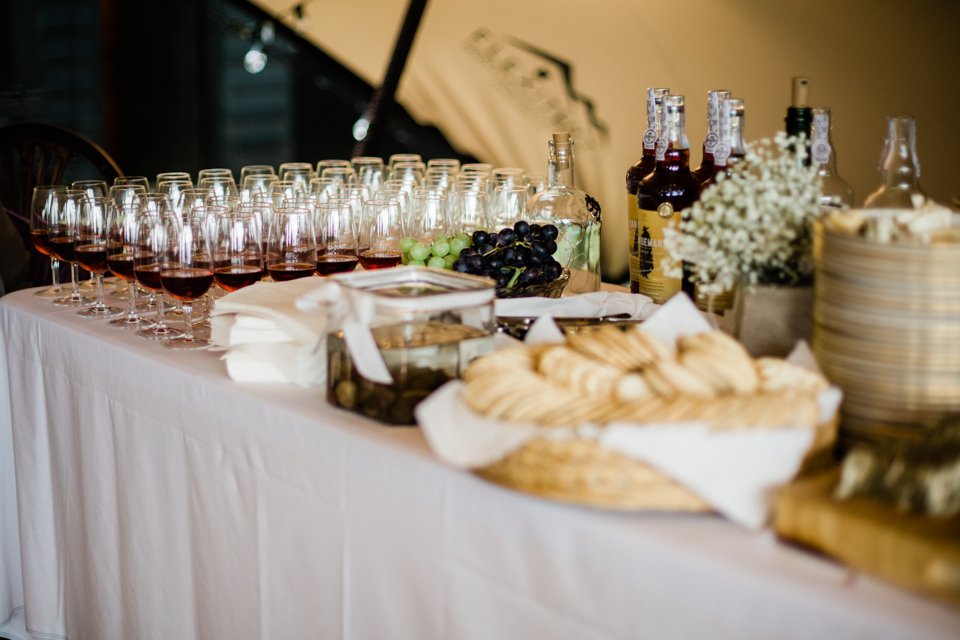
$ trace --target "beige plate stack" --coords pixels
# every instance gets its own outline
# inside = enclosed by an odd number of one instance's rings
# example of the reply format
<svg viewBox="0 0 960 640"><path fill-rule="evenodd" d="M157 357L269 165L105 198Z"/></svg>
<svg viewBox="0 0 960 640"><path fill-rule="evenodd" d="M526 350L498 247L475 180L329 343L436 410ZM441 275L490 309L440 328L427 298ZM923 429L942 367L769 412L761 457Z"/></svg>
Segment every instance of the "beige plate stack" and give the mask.
<svg viewBox="0 0 960 640"><path fill-rule="evenodd" d="M947 412L960 410L960 244L921 245L907 242L883 244L855 236L829 231L818 225L815 236L817 267L814 314L814 349L825 376L843 389L842 426L844 436L856 440L873 440L916 436Z"/></svg>

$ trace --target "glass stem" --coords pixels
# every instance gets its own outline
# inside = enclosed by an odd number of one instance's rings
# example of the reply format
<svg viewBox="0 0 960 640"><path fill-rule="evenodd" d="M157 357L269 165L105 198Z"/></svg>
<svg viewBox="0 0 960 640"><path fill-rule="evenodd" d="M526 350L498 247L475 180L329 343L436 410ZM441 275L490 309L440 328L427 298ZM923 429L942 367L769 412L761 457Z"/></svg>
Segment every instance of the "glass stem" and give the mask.
<svg viewBox="0 0 960 640"><path fill-rule="evenodd" d="M79 283L78 266L76 262L70 262L71 278L71 288L72 286L71 297L74 300L80 300L81 296L79 290Z"/></svg>
<svg viewBox="0 0 960 640"><path fill-rule="evenodd" d="M135 282L128 282L128 297L130 301L130 307L128 312L127 321L128 324L137 324L137 287Z"/></svg>
<svg viewBox="0 0 960 640"><path fill-rule="evenodd" d="M51 256L50 259L51 270L52 286L52 291L58 292L61 290L60 277L59 268L60 270L60 263L58 258Z"/></svg>
<svg viewBox="0 0 960 640"><path fill-rule="evenodd" d="M103 279L104 277L102 273L95 273L94 276L96 279L96 290L97 300L95 305L95 309L102 310L106 308L103 297Z"/></svg>
<svg viewBox="0 0 960 640"><path fill-rule="evenodd" d="M187 342L191 342L194 340L193 331L192 315L193 307L192 301L190 302L183 302L182 308L185 315L186 330L183 340Z"/></svg>
<svg viewBox="0 0 960 640"><path fill-rule="evenodd" d="M157 295L157 302L158 306L157 313L157 321L155 329L156 333L165 332L168 328L165 322L165 303L163 293Z"/></svg>

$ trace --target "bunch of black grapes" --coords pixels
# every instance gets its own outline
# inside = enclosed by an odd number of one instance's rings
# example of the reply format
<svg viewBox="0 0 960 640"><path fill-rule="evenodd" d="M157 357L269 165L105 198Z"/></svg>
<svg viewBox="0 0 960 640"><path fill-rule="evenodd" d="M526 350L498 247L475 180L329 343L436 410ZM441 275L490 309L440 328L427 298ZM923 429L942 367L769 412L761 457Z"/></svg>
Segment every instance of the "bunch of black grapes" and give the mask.
<svg viewBox="0 0 960 640"><path fill-rule="evenodd" d="M458 272L486 276L496 280L498 288L510 288L550 283L562 274L562 267L553 256L557 249L558 228L551 224L542 225L518 221L512 228L506 227L497 232L475 231L472 236L472 246L465 248L453 263L452 268Z"/></svg>

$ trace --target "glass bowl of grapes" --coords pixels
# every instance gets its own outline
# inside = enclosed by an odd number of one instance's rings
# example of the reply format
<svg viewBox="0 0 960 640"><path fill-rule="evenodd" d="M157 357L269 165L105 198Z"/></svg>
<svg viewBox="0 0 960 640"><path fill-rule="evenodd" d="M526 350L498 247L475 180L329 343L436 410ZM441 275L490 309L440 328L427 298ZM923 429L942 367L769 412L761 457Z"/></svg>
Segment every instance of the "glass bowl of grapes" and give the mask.
<svg viewBox="0 0 960 640"><path fill-rule="evenodd" d="M558 228L551 224L533 224L520 220L512 226L493 231L477 230L470 234L464 232L450 237L437 237L431 243L419 242L413 238L405 238L401 244L403 264L450 269L457 272L488 277L496 282L496 296L503 298L540 296L555 298L560 297L569 279L569 272L556 259Z"/></svg>

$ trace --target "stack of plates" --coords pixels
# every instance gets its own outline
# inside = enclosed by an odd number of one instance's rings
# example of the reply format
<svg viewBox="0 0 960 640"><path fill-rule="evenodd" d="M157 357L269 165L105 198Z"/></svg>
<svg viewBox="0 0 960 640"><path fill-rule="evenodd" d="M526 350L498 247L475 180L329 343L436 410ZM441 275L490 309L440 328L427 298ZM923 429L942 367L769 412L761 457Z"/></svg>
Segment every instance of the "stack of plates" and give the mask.
<svg viewBox="0 0 960 640"><path fill-rule="evenodd" d="M833 232L818 226L815 236L816 273L814 316L814 350L825 375L844 390L841 430L848 439L859 440L916 437L950 411L960 411L960 244L918 244L907 242L885 244L846 234Z"/></svg>

